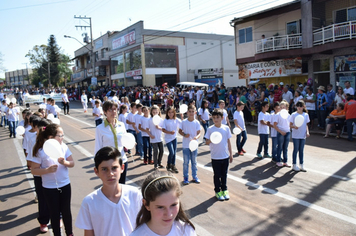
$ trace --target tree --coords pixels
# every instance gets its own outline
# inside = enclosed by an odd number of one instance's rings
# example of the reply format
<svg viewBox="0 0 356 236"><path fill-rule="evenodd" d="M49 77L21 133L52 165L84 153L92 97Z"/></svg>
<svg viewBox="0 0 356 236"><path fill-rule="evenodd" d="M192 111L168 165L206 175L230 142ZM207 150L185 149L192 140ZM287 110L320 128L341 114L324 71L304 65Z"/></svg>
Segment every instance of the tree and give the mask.
<svg viewBox="0 0 356 236"><path fill-rule="evenodd" d="M49 64L50 72L50 82L54 85L58 85L60 79L58 67L60 63L60 49L57 44L54 35L50 35L50 37L48 41L47 50L47 55Z"/></svg>

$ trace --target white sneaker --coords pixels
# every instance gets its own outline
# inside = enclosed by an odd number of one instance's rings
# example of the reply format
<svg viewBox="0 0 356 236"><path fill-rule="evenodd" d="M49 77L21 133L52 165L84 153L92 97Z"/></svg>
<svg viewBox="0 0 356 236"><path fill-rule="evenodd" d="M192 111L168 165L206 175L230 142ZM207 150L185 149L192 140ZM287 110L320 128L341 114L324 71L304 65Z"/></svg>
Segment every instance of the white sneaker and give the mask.
<svg viewBox="0 0 356 236"><path fill-rule="evenodd" d="M299 167L295 164L293 164L293 170L297 172L301 171L300 170Z"/></svg>
<svg viewBox="0 0 356 236"><path fill-rule="evenodd" d="M305 172L306 172L306 171L303 166L303 164L300 164L300 171Z"/></svg>

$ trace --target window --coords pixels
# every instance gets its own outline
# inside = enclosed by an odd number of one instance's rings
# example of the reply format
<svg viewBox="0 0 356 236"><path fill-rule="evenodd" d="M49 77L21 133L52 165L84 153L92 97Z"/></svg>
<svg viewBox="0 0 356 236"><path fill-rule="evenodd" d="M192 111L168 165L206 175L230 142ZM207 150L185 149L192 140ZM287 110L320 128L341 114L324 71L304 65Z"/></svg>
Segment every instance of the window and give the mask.
<svg viewBox="0 0 356 236"><path fill-rule="evenodd" d="M175 68L176 66L176 49L174 48L147 48L149 47L145 48L145 57L146 67L149 68Z"/></svg>
<svg viewBox="0 0 356 236"><path fill-rule="evenodd" d="M249 28L240 29L239 32L239 44L250 42L251 42L253 37L252 36L252 27L247 27Z"/></svg>
<svg viewBox="0 0 356 236"><path fill-rule="evenodd" d="M343 9L335 11L334 14L335 23L339 23L343 22L356 20L356 7L352 7L352 8Z"/></svg>
<svg viewBox="0 0 356 236"><path fill-rule="evenodd" d="M101 49L101 58L104 58L105 56L105 49Z"/></svg>
<svg viewBox="0 0 356 236"><path fill-rule="evenodd" d="M301 20L297 20L299 21L288 22L286 26L287 32L285 32L289 35L290 34L296 34L301 33Z"/></svg>
<svg viewBox="0 0 356 236"><path fill-rule="evenodd" d="M112 74L116 74L123 73L124 71L124 57L122 53L121 55L119 55L115 57L111 58L111 72Z"/></svg>
<svg viewBox="0 0 356 236"><path fill-rule="evenodd" d="M125 64L125 72L133 70L140 69L142 68L141 63L141 51L142 50L138 49L136 50L125 52L125 58L124 56Z"/></svg>

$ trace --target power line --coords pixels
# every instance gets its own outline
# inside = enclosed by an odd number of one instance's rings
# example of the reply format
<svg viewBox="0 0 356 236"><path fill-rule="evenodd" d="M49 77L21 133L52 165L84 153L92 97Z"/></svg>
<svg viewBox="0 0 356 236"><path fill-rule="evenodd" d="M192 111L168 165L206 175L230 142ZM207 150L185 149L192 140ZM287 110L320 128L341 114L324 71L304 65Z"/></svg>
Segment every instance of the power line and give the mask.
<svg viewBox="0 0 356 236"><path fill-rule="evenodd" d="M67 0L65 1L51 2L47 3L37 4L24 6L16 7L8 8L0 9L0 11L14 10L17 9L25 8L36 7L46 5L51 5L61 3L73 1L75 0Z"/></svg>

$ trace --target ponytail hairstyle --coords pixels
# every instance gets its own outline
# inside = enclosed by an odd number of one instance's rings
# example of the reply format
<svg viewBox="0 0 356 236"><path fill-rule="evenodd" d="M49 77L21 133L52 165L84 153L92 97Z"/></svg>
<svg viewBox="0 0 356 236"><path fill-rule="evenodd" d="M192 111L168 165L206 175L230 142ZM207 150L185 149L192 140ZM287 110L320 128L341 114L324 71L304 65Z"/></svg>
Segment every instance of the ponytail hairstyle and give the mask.
<svg viewBox="0 0 356 236"><path fill-rule="evenodd" d="M151 202L156 200L157 197L164 193L169 192L173 190L178 198L181 196L182 192L179 181L169 172L165 171L155 171L155 172L146 177L142 185L141 190L144 202L137 216L136 221L137 229L141 225L150 221L151 219L151 213L146 208L146 206L149 206ZM177 221L182 221L191 225L195 229L194 225L192 223L188 218L188 217L183 210L181 202L179 200L179 210L177 215L175 219Z"/></svg>
<svg viewBox="0 0 356 236"><path fill-rule="evenodd" d="M51 135L53 137L57 135L57 130L60 126L56 124L50 124L46 126L42 126L39 130L39 132L36 139L36 142L33 148L33 153L32 153L34 157L37 156L39 149L43 148L43 146L46 140L48 140Z"/></svg>
<svg viewBox="0 0 356 236"><path fill-rule="evenodd" d="M119 113L120 114L122 114L124 110L128 108L127 105L123 104L120 106Z"/></svg>
<svg viewBox="0 0 356 236"><path fill-rule="evenodd" d="M306 108L305 103L303 100L300 100L296 103L296 107L303 107L303 112L307 113L308 112Z"/></svg>

